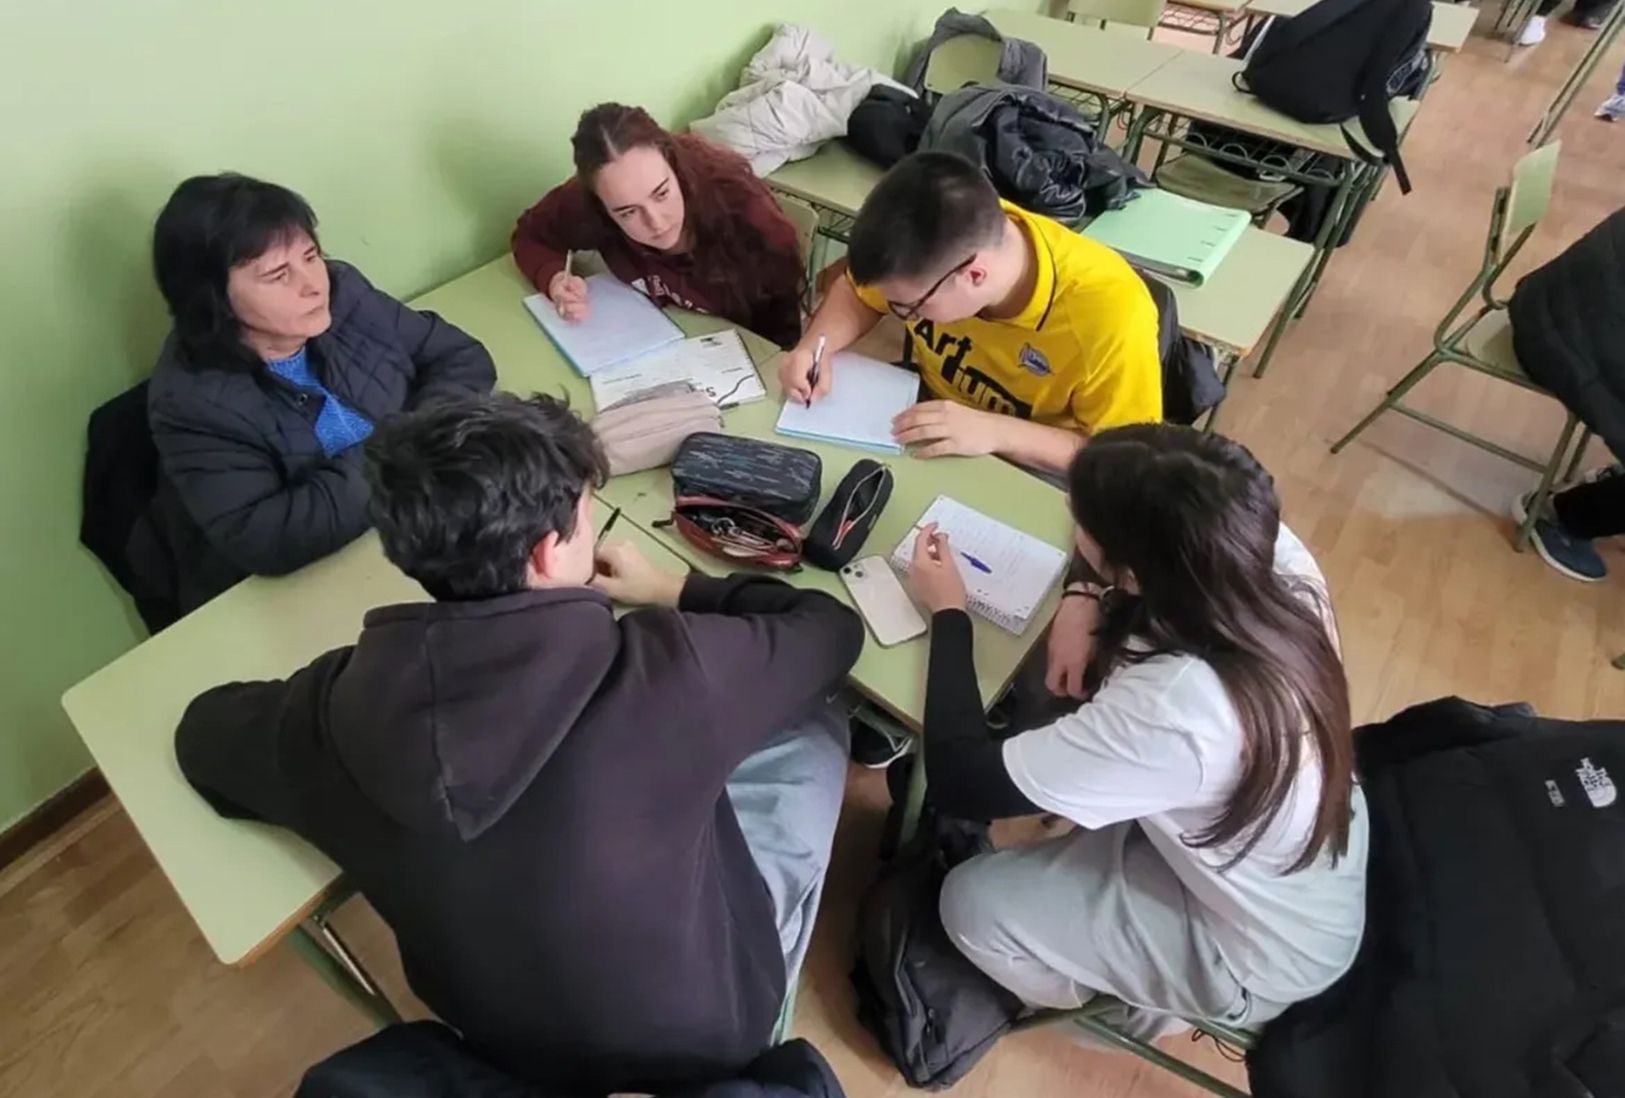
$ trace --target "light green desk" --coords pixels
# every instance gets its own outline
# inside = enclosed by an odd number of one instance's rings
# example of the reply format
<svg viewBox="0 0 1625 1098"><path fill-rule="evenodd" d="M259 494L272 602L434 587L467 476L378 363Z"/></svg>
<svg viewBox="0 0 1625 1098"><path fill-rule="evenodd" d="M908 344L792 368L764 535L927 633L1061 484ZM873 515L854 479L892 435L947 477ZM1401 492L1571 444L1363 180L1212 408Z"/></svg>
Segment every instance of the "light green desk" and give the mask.
<svg viewBox="0 0 1625 1098"><path fill-rule="evenodd" d="M1362 206L1375 192L1384 173L1364 163L1352 151L1340 125L1303 123L1267 106L1253 96L1236 89L1232 79L1243 67L1240 61L1189 50L1129 90L1129 98L1137 107L1125 155L1138 162L1144 139L1159 141L1158 168L1171 148L1181 148L1223 163L1268 171L1298 183L1335 187L1331 206L1314 242L1314 259L1298 280L1285 311L1288 318L1302 313L1319 282L1335 246ZM1191 121L1206 122L1277 142L1280 148L1325 154L1330 168L1310 157L1305 163L1276 152L1261 156L1248 147L1231 142L1210 141L1188 128ZM1402 137L1407 132L1420 104L1413 99L1394 99L1389 110ZM1276 324L1256 364L1254 374L1261 377L1285 328L1285 320ZM1369 146L1357 119L1345 124L1355 140Z"/></svg>
<svg viewBox="0 0 1625 1098"><path fill-rule="evenodd" d="M1170 0L1158 26L1194 34L1208 36L1213 39L1212 53L1219 53L1230 37L1231 31L1250 4L1250 0Z"/></svg>
<svg viewBox="0 0 1625 1098"><path fill-rule="evenodd" d="M843 140L829 140L811 157L785 164L765 178L770 187L811 204L819 214L819 233L844 242L848 238L852 223L867 196L883 175L883 169L856 153Z"/></svg>
<svg viewBox="0 0 1625 1098"><path fill-rule="evenodd" d="M329 649L355 642L365 613L374 607L426 599L420 587L389 564L371 532L335 554L286 577L254 577L233 588L69 689L61 702L117 798L217 957L230 966L248 965L289 934L302 955L331 984L382 1023L394 1019L394 1010L328 923L329 916L350 895L336 866L312 847L280 827L222 819L186 783L174 758L174 734L186 705L201 692L226 682L286 677ZM614 532L638 541L648 554L680 566L662 547L626 523Z"/></svg>
<svg viewBox="0 0 1625 1098"><path fill-rule="evenodd" d="M1062 494L1050 485L996 458L920 460L905 456L883 458L896 474L893 496L862 552L887 556L937 495L947 494L1064 549L1071 549L1071 523ZM415 305L433 310L482 341L495 359L501 388L566 394L584 415L592 411L589 385L562 358L519 302L529 288L506 256L424 296ZM883 649L870 639L850 677L851 684L893 717L916 731L923 715L927 644L925 638ZM875 455L849 448L778 437L773 429L780 410L779 387L773 359L777 349L754 335L742 333L769 392L769 399L727 411L724 426L731 433L776 441L817 452L823 461L823 484L826 499L855 461ZM670 472L662 469L613 479L598 493L601 502L624 509L624 516L695 567L721 574L731 569L694 549L674 533L654 529L654 523L669 518L672 500ZM991 703L1003 690L1051 617L1059 593L1055 589L1021 638L977 618L975 625L975 652L982 698ZM837 575L809 567L787 579L796 585L822 590L851 603ZM728 326L715 318L673 311L672 316L688 331L696 334Z"/></svg>
<svg viewBox="0 0 1625 1098"><path fill-rule="evenodd" d="M1233 86L1232 77L1243 69L1242 61L1186 50L1129 89L1128 98L1138 106L1168 115L1218 124L1347 161L1354 158L1338 124L1302 123L1268 106ZM1408 126L1418 107L1412 99L1397 99L1391 102L1391 113L1402 132ZM1352 134L1363 143L1365 136L1356 119L1347 123Z"/></svg>
<svg viewBox="0 0 1625 1098"><path fill-rule="evenodd" d="M1109 112L1124 99L1130 89L1188 50L1169 43L1150 41L1141 34L1128 33L1125 28L1111 29L1065 21L1030 12L992 9L984 14L1001 34L1033 42L1046 52L1049 84L1098 99L1102 112Z"/></svg>
<svg viewBox="0 0 1625 1098"><path fill-rule="evenodd" d="M1314 250L1311 244L1249 226L1212 277L1199 287L1166 279L1179 305L1181 330L1193 338L1219 347L1241 359L1257 346L1274 320L1281 316L1294 286L1313 260Z"/></svg>
<svg viewBox="0 0 1625 1098"><path fill-rule="evenodd" d="M1479 9L1472 5L1433 1L1432 17L1426 41L1427 49L1450 53L1459 52L1465 45L1476 23ZM1245 14L1250 19L1263 16L1296 16L1309 8L1316 0L1249 0Z"/></svg>

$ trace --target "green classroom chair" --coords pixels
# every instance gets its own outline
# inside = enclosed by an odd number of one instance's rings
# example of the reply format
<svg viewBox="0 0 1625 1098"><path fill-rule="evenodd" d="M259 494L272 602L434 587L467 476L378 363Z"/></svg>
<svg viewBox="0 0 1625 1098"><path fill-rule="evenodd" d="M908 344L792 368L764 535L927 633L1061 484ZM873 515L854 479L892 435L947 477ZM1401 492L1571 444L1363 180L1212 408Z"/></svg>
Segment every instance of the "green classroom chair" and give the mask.
<svg viewBox="0 0 1625 1098"><path fill-rule="evenodd" d="M1069 21L1087 24L1097 24L1104 28L1107 23L1117 23L1146 29L1146 38L1151 38L1165 11L1167 0L1068 0L1066 16Z"/></svg>
<svg viewBox="0 0 1625 1098"><path fill-rule="evenodd" d="M805 285L802 304L804 311L811 313L814 303L817 267L816 262L820 218L816 209L801 199L776 191L773 196L795 230L798 254L804 267Z"/></svg>
<svg viewBox="0 0 1625 1098"><path fill-rule="evenodd" d="M1524 155L1514 166L1509 184L1496 192L1481 266L1464 293L1442 319L1434 332L1432 352L1388 391L1382 401L1330 449L1336 455L1378 417L1390 409L1542 475L1527 517L1517 532L1515 548L1521 552L1528 543L1534 520L1548 497L1578 425L1578 417L1570 410L1553 451L1543 463L1402 404L1403 398L1435 368L1445 363L1454 363L1545 396L1556 398L1528 377L1516 358L1506 300L1494 296L1495 283L1547 213L1561 144L1553 142ZM1591 434L1583 430L1563 479L1573 477ZM1476 297L1481 302L1466 321L1460 319Z"/></svg>
<svg viewBox="0 0 1625 1098"><path fill-rule="evenodd" d="M944 41L930 53L924 77L924 87L929 92L944 96L969 84L987 84L997 82L1003 43L976 35L964 34Z"/></svg>

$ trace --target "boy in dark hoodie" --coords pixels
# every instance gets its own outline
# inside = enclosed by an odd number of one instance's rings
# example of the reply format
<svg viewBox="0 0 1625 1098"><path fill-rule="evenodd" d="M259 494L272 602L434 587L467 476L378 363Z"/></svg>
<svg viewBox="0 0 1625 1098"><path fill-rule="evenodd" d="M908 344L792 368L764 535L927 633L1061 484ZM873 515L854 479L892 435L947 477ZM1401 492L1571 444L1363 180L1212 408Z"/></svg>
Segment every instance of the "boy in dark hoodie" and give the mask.
<svg viewBox="0 0 1625 1098"><path fill-rule="evenodd" d="M194 700L177 730L177 757L188 780L222 814L279 824L296 832L340 865L394 931L412 990L494 1064L524 1078L584 1091L651 1090L735 1073L765 1046L809 936L845 783L845 721L828 701L859 654L864 633L857 615L834 599L758 576L679 576L656 569L630 544L595 545L592 492L606 474L592 431L559 401L491 393L442 401L383 423L366 445L372 516L387 556L434 599L371 610L356 645L328 653L285 681L225 684ZM641 608L616 620L611 601Z"/></svg>

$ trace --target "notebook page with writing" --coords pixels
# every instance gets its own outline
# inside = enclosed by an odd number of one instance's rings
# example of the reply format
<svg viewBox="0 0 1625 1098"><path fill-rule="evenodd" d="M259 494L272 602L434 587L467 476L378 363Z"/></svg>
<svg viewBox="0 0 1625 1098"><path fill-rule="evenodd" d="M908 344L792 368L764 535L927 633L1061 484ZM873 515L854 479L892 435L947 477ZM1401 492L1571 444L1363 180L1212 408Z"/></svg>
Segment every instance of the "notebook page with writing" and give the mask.
<svg viewBox="0 0 1625 1098"><path fill-rule="evenodd" d="M793 437L852 446L889 454L900 454L903 448L893 439L891 423L895 417L915 402L919 381L916 374L858 354L843 352L831 356L834 373L833 391L808 406L787 398L777 425L778 433Z"/></svg>
<svg viewBox="0 0 1625 1098"><path fill-rule="evenodd" d="M600 411L664 385L682 382L707 395L722 408L765 399L766 391L759 374L737 330L729 330L688 338L596 372L589 378L596 408Z"/></svg>
<svg viewBox="0 0 1625 1098"><path fill-rule="evenodd" d="M534 294L524 298L524 304L573 367L585 377L682 339L684 334L676 324L642 294L605 272L588 277L589 315L584 321L564 321L546 295Z"/></svg>
<svg viewBox="0 0 1625 1098"><path fill-rule="evenodd" d="M1009 632L1020 635L1027 630L1032 617L1066 567L1066 554L1060 549L945 496L938 496L893 552L890 561L900 571L906 571L913 559L914 545L920 528L933 522L947 535L967 590L969 609ZM987 567L986 573L970 563L963 554L968 554Z"/></svg>

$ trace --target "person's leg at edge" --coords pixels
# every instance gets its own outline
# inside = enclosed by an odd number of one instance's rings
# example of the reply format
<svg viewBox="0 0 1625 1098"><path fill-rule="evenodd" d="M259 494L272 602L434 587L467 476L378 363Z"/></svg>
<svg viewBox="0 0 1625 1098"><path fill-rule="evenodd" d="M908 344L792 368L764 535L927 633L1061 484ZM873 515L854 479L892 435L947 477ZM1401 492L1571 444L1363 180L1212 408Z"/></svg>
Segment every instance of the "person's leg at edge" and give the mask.
<svg viewBox="0 0 1625 1098"><path fill-rule="evenodd" d="M1554 512L1566 531L1574 536L1591 540L1625 533L1625 474L1617 473L1581 483L1553 495L1551 501Z"/></svg>
<svg viewBox="0 0 1625 1098"><path fill-rule="evenodd" d="M1625 117L1625 66L1622 66L1614 94L1604 101L1595 113L1595 117L1612 122Z"/></svg>
<svg viewBox="0 0 1625 1098"><path fill-rule="evenodd" d="M811 936L845 789L848 751L848 732L845 712L837 705L822 703L801 720L741 763L730 777L726 789L744 837L771 896L790 983L797 977Z"/></svg>
<svg viewBox="0 0 1625 1098"><path fill-rule="evenodd" d="M1188 1028L1183 1018L1206 1018L1238 1026L1259 1025L1280 1013L1285 1006L1258 999L1240 986L1190 912L1191 901L1176 877L1135 824L1123 824L976 857L951 871L939 902L943 925L958 948L987 975L1036 1008L1076 1009L1100 992L1121 1000L1126 1007L1103 1014L1101 1020L1124 1034L1146 1042Z"/></svg>

